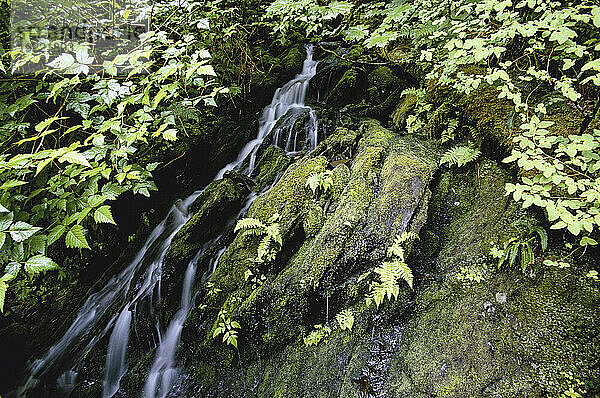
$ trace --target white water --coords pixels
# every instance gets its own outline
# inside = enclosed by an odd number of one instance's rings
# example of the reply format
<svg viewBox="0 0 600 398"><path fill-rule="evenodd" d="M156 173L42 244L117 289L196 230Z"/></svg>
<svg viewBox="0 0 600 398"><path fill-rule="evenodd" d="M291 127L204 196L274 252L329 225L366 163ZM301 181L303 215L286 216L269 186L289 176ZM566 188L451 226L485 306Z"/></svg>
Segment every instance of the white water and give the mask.
<svg viewBox="0 0 600 398"><path fill-rule="evenodd" d="M264 108L260 122L257 137L253 140L247 143L245 147L239 153L237 159L233 162L227 165L216 175L215 180L222 178L225 172L232 170L238 171L246 160L250 159L246 169L247 175L251 173L255 165L257 152L260 146L282 116L286 114L290 109L297 108L308 108L304 104L309 82L312 77L316 74L317 62L313 60L313 50L312 46L307 46L307 57L304 62L302 72L282 87L277 89L272 100L271 104ZM311 109L311 117L314 116L314 124L315 128L309 133L311 138L309 150L315 149L317 142L317 130L316 126L317 120ZM294 142L294 151L296 151L296 145ZM287 148L289 143L285 143Z"/></svg>
<svg viewBox="0 0 600 398"><path fill-rule="evenodd" d="M188 265L183 284L181 303L181 307L175 315L169 325L166 332L162 338L158 348L144 388L144 397L158 397L163 398L168 394L177 375L175 367L175 357L182 329L192 305L192 287L195 277L197 262L203 253L202 249Z"/></svg>
<svg viewBox="0 0 600 398"><path fill-rule="evenodd" d="M18 390L18 396L26 396L28 391L36 385L39 380L55 366L65 366L60 363L76 363L58 378L57 385L67 393L75 385L78 367L82 365L87 353L105 336L112 330L108 344L102 398L111 398L119 389L120 380L127 371L127 351L131 326L137 311L137 304L148 301L151 313L154 291L160 291L161 266L173 237L190 218L189 208L204 190L195 192L184 200L178 200L171 208L167 216L152 232L142 248L131 263L122 271L110 279L100 291L89 296L79 311L75 319L61 339L50 348L42 358L35 361L30 368L30 374L25 384ZM317 119L313 109L303 106L310 79L315 75L317 62L312 60L312 47L308 46L302 72L285 85L276 91L271 104L264 109L257 136L240 151L236 161L229 164L216 174L215 180L220 179L228 170L239 170L244 162L249 159L245 172L250 175L254 167L258 149L280 118L293 108L306 108L309 113L308 147L303 149L313 150L317 144ZM161 325L157 324L159 342L154 361L144 388L144 398L164 397L168 394L178 374L175 365L175 356L184 323L193 305L193 288L198 261L207 248L219 241L220 236L205 246L188 265L183 284L181 306L169 324L164 335L159 331ZM225 223L224 229L230 228L235 220L244 214L258 195L253 192L237 216ZM297 151L297 136L292 139L291 133L283 139L285 151ZM211 261L209 275L215 270L226 247L218 251ZM276 140L281 139L278 131Z"/></svg>

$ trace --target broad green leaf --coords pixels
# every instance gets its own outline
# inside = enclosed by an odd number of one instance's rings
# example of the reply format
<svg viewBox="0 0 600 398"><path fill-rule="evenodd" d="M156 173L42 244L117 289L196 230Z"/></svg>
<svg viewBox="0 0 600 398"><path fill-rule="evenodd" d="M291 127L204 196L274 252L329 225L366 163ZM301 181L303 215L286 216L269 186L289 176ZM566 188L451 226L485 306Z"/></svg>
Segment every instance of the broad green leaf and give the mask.
<svg viewBox="0 0 600 398"><path fill-rule="evenodd" d="M196 73L200 75L211 76L217 76L216 72L215 72L213 67L210 65L201 65L196 71Z"/></svg>
<svg viewBox="0 0 600 398"><path fill-rule="evenodd" d="M10 227L8 231L15 242L21 242L26 240L32 236L42 228L36 227L22 221L17 221Z"/></svg>
<svg viewBox="0 0 600 398"><path fill-rule="evenodd" d="M6 267L4 271L6 275L12 275L14 279L18 273L21 267L21 264L17 262L10 262Z"/></svg>
<svg viewBox="0 0 600 398"><path fill-rule="evenodd" d="M593 21L594 25L598 28L600 28L600 6L594 6L591 11L591 13L593 17Z"/></svg>
<svg viewBox="0 0 600 398"><path fill-rule="evenodd" d="M10 258L16 262L20 262L24 260L24 248L23 243L18 243L13 246L13 248L10 253Z"/></svg>
<svg viewBox="0 0 600 398"><path fill-rule="evenodd" d="M91 166L85 156L81 153L73 151L70 152L68 152L59 158L60 163L61 162L67 162L69 163L82 165L87 167L91 167Z"/></svg>
<svg viewBox="0 0 600 398"><path fill-rule="evenodd" d="M355 41L353 40L359 41L363 39L370 34L367 26L363 25L358 25L349 28L346 30L342 32L344 36L345 40L350 41Z"/></svg>
<svg viewBox="0 0 600 398"><path fill-rule="evenodd" d="M111 213L111 209L110 206L106 205L97 209L94 214L94 218L97 223L105 223L116 224Z"/></svg>
<svg viewBox="0 0 600 398"><path fill-rule="evenodd" d="M65 245L69 248L90 248L85 237L83 229L80 225L74 225L67 233L65 239Z"/></svg>
<svg viewBox="0 0 600 398"><path fill-rule="evenodd" d="M175 141L177 138L177 130L175 129L166 129L162 134L163 138L169 141Z"/></svg>
<svg viewBox="0 0 600 398"><path fill-rule="evenodd" d="M49 233L47 239L47 244L50 245L59 239L64 233L66 229L65 225L60 224L60 225L55 226Z"/></svg>
<svg viewBox="0 0 600 398"><path fill-rule="evenodd" d="M42 255L37 255L28 259L25 263L25 268L24 266L25 271L31 275L35 275L39 273L58 268L58 265L51 259Z"/></svg>
<svg viewBox="0 0 600 398"><path fill-rule="evenodd" d="M24 185L28 183L29 182L24 181L12 180L6 182L0 186L0 190L3 190L12 188Z"/></svg>
<svg viewBox="0 0 600 398"><path fill-rule="evenodd" d="M88 200L88 202L89 206L93 208L98 206L105 202L108 198L106 196L102 195L92 195Z"/></svg>
<svg viewBox="0 0 600 398"><path fill-rule="evenodd" d="M102 194L106 196L110 199L114 199L123 193L127 191L127 189L118 185L108 183L103 186L101 190Z"/></svg>
<svg viewBox="0 0 600 398"><path fill-rule="evenodd" d="M8 213L9 211L9 210L0 204L0 213Z"/></svg>
<svg viewBox="0 0 600 398"><path fill-rule="evenodd" d="M7 235L5 234L7 233L1 232L0 233L0 249L2 248L6 240Z"/></svg>
<svg viewBox="0 0 600 398"><path fill-rule="evenodd" d="M13 219L14 216L12 212L8 213L0 213L0 231L7 231L12 223Z"/></svg>
<svg viewBox="0 0 600 398"><path fill-rule="evenodd" d="M45 254L46 248L46 236L42 235L36 235L31 237L28 241L29 247L30 252L35 253Z"/></svg>

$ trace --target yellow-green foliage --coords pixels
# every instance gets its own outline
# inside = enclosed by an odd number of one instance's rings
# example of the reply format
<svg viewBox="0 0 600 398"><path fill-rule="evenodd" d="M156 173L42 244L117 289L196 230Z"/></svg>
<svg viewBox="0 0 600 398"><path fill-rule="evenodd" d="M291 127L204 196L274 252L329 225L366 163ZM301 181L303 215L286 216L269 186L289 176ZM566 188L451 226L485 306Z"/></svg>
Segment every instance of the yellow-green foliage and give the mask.
<svg viewBox="0 0 600 398"><path fill-rule="evenodd" d="M259 263L268 262L274 260L277 253L281 248L282 244L282 239L279 222L279 214L275 213L268 221L268 224L264 223L256 218L245 218L238 221L234 229L234 232L242 231L242 236L247 236L249 235L262 237L258 246L257 253L257 257L252 261Z"/></svg>
<svg viewBox="0 0 600 398"><path fill-rule="evenodd" d="M405 231L396 237L394 242L388 249L388 257L392 257L390 261L385 261L373 271L379 275L379 281L372 282L370 286L370 291L366 298L367 305L373 302L378 306L382 304L386 297L391 301L398 297L400 287L397 280L403 280L413 289L413 276L412 271L405 261L404 257L405 249L403 246L408 244L418 237L414 233Z"/></svg>

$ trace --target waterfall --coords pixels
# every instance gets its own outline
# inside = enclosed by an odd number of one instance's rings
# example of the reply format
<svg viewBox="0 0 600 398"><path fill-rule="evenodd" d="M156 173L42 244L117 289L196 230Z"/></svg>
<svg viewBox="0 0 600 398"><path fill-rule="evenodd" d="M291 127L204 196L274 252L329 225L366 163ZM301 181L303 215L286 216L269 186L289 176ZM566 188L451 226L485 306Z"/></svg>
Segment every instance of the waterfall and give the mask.
<svg viewBox="0 0 600 398"><path fill-rule="evenodd" d="M177 376L177 372L174 367L175 359L175 355L183 325L188 315L192 305L192 287L196 271L197 262L203 253L201 249L196 255L187 268L183 284L181 303L181 307L175 315L169 325L165 334L162 338L158 348L144 388L144 397L157 397L164 398L170 390L173 382Z"/></svg>
<svg viewBox="0 0 600 398"><path fill-rule="evenodd" d="M39 380L55 367L74 362L57 380L57 385L67 393L74 387L79 367L83 364L86 354L104 337L109 333L102 398L110 398L118 392L121 379L127 371L127 351L131 326L137 313L137 304L148 303L152 312L154 290L159 292L163 260L175 235L191 217L189 209L203 191L199 190L183 200L176 201L165 218L157 225L133 260L119 273L111 278L101 290L89 296L82 306L74 320L61 339L48 350L43 357L33 362L29 369L29 376L24 385L19 388L17 396L26 396ZM264 109L260 122L257 137L244 146L235 161L227 165L217 173L215 180L220 179L229 170L241 171L249 175L254 168L259 147L283 115L292 109L301 109L309 113L307 144L303 149L312 150L317 146L318 126L315 112L304 104L309 81L315 75L317 62L312 60L312 46L307 46L307 53L302 72L275 92L272 103ZM175 365L175 357L184 323L193 305L194 296L193 292L197 263L204 253L219 242L220 236L205 245L188 265L182 287L181 307L171 320L164 335L157 324L159 342L154 360L144 387L144 398L166 397L178 375ZM245 214L258 194L252 193L236 216L224 223L223 230L230 229L238 218ZM289 152L298 151L297 137L291 137L291 131L281 145ZM228 247L223 247L214 254L207 277L216 269L219 259ZM245 169L241 170L245 162Z"/></svg>
<svg viewBox="0 0 600 398"><path fill-rule="evenodd" d="M271 104L264 108L260 121L258 132L256 138L246 144L239 154L235 161L228 164L216 175L215 180L222 178L225 172L232 170L240 170L246 160L248 160L248 164L245 172L249 175L254 168L256 161L256 155L261 145L265 139L273 129L282 116L292 109L299 108L310 110L311 117L314 117L314 130L310 134L311 140L309 150L315 149L317 142L317 123L316 114L308 107L304 105L306 95L310 79L316 74L317 62L313 60L313 46L307 46L307 56L303 64L303 68L300 74L280 88L277 89L273 97ZM288 137L287 142L283 147L287 148L290 141L290 137ZM295 143L293 151L297 150Z"/></svg>

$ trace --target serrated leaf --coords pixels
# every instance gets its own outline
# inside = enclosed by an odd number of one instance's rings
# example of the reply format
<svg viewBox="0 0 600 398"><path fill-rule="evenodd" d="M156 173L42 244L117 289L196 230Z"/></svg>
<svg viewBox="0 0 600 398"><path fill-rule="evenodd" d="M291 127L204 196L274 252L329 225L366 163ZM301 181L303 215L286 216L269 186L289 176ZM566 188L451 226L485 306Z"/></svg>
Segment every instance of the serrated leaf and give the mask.
<svg viewBox="0 0 600 398"><path fill-rule="evenodd" d="M28 240L29 248L30 252L35 253L45 254L46 246L46 236L42 235L37 235L32 237Z"/></svg>
<svg viewBox="0 0 600 398"><path fill-rule="evenodd" d="M64 233L66 229L65 225L60 224L56 226L52 229L48 235L47 240L47 244L50 245L59 239Z"/></svg>
<svg viewBox="0 0 600 398"><path fill-rule="evenodd" d="M177 138L177 130L175 129L166 129L162 134L163 138L169 141L175 141Z"/></svg>
<svg viewBox="0 0 600 398"><path fill-rule="evenodd" d="M7 275L12 275L14 279L18 273L21 267L21 264L17 262L10 262L5 268L4 272L6 274L3 278Z"/></svg>
<svg viewBox="0 0 600 398"><path fill-rule="evenodd" d="M85 156L81 153L74 151L70 151L72 152L68 152L59 158L60 163L61 162L67 162L69 163L82 165L87 167L91 167L91 166Z"/></svg>
<svg viewBox="0 0 600 398"><path fill-rule="evenodd" d="M94 214L94 220L98 223L105 223L116 224L111 213L111 209L109 205L105 205L97 209Z"/></svg>
<svg viewBox="0 0 600 398"><path fill-rule="evenodd" d="M21 221L18 221L13 224L8 231L15 242L21 242L26 240L37 232L42 229L39 227L35 227L25 222Z"/></svg>
<svg viewBox="0 0 600 398"><path fill-rule="evenodd" d="M100 205L105 202L108 198L106 196L102 195L94 195L88 198L88 205L92 208L96 207Z"/></svg>
<svg viewBox="0 0 600 398"><path fill-rule="evenodd" d="M28 259L25 263L25 271L31 275L35 275L41 272L52 270L58 268L58 265L51 259L42 255L37 255Z"/></svg>
<svg viewBox="0 0 600 398"><path fill-rule="evenodd" d="M6 214L0 214L0 231L7 231L12 223L14 215L11 211L10 213Z"/></svg>
<svg viewBox="0 0 600 398"><path fill-rule="evenodd" d="M4 281L0 281L0 312L4 312L3 311L5 300L6 293L8 288L8 284Z"/></svg>
<svg viewBox="0 0 600 398"><path fill-rule="evenodd" d="M65 237L65 245L69 248L90 248L84 234L83 228L79 225L74 225L67 233Z"/></svg>

